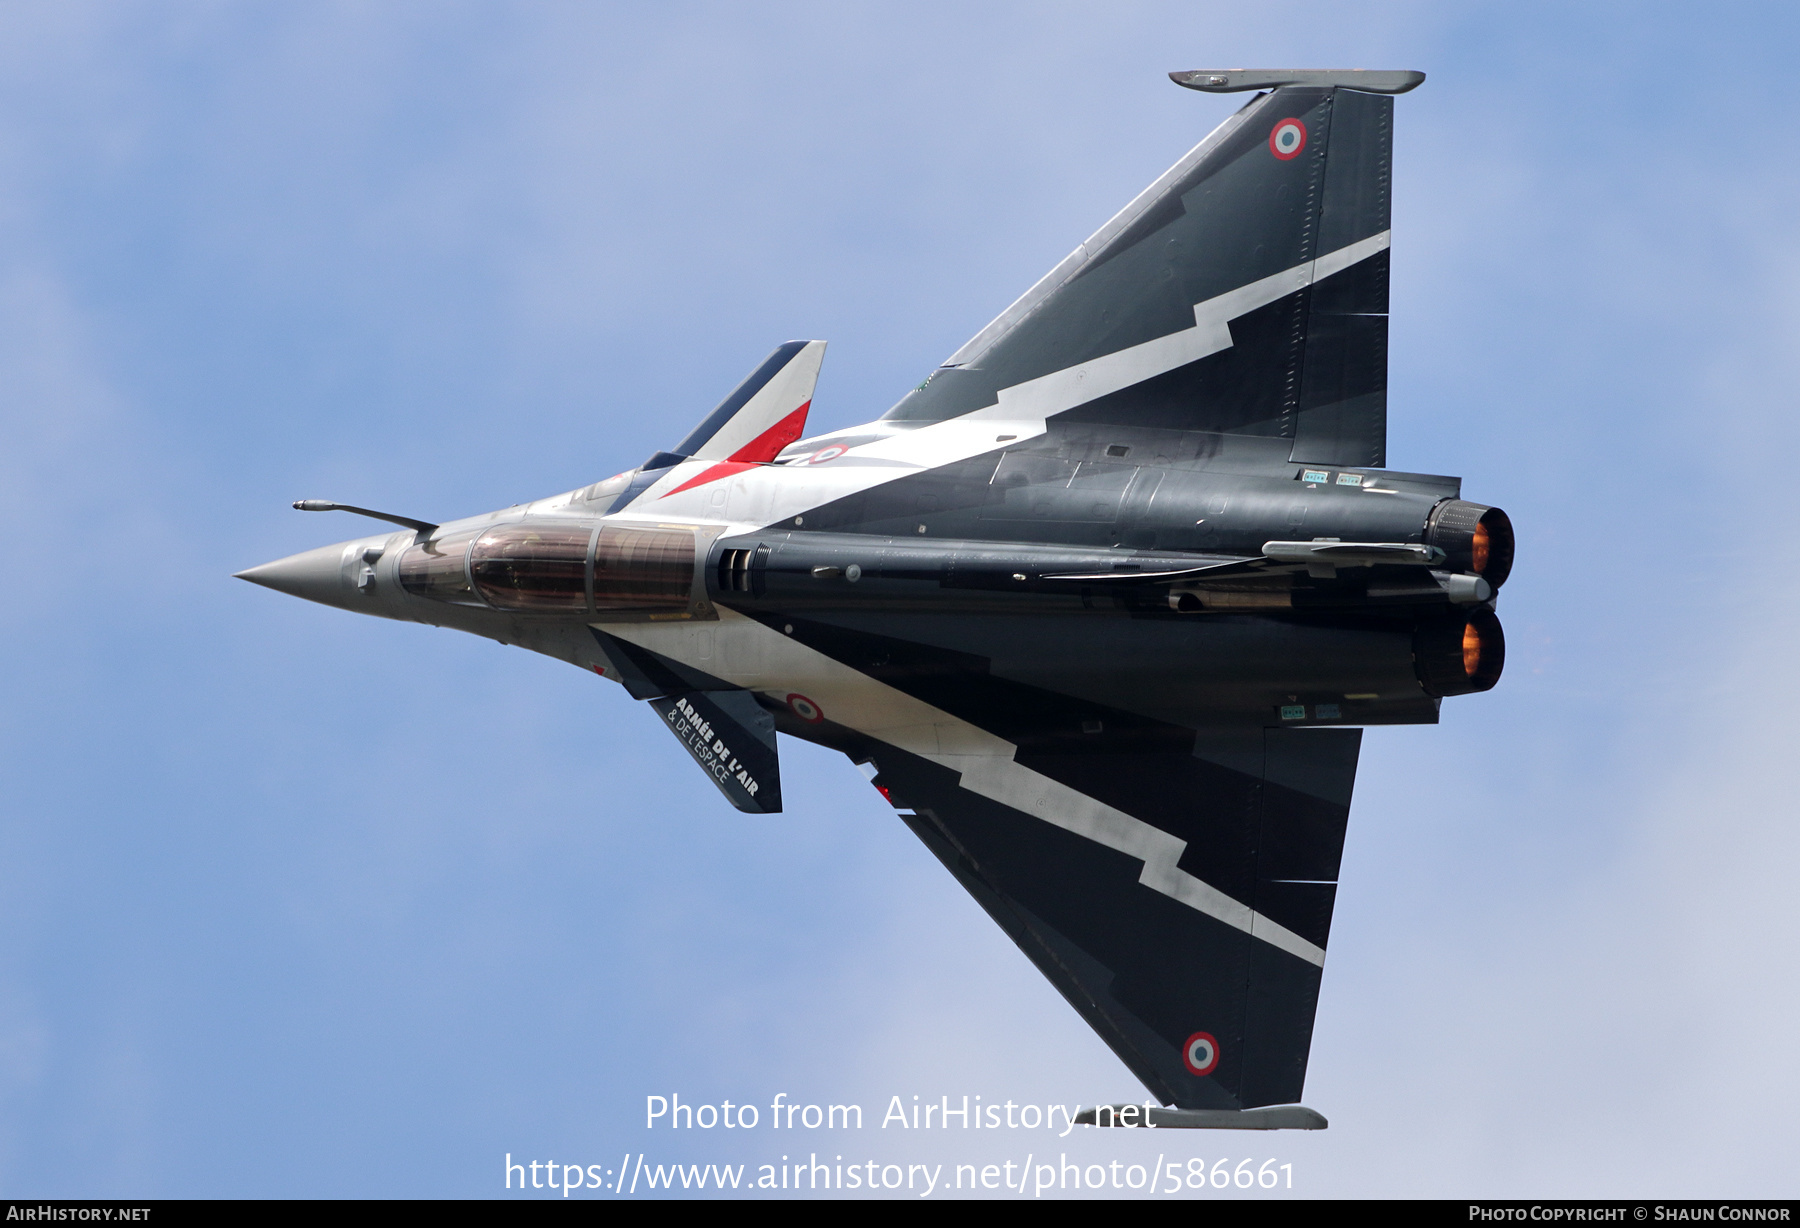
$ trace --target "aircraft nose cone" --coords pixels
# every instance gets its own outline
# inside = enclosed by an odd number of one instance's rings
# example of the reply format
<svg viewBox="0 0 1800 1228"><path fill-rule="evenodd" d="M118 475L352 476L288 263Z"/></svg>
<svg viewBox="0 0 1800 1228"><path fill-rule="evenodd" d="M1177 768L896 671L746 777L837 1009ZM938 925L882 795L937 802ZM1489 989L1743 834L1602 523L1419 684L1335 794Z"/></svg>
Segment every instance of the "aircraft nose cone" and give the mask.
<svg viewBox="0 0 1800 1228"><path fill-rule="evenodd" d="M345 545L338 544L306 551L235 573L235 577L293 596L330 605L344 605L352 587L344 574Z"/></svg>

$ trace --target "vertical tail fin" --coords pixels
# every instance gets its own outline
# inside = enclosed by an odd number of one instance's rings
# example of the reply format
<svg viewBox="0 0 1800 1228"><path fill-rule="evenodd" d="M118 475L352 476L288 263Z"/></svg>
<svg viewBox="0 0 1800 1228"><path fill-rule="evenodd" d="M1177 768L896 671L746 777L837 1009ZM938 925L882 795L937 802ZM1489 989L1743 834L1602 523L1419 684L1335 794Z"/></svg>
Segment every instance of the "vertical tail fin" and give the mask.
<svg viewBox="0 0 1800 1228"><path fill-rule="evenodd" d="M677 455L694 460L750 462L771 462L782 449L802 436L826 345L823 341L791 341L779 347L674 450Z"/></svg>

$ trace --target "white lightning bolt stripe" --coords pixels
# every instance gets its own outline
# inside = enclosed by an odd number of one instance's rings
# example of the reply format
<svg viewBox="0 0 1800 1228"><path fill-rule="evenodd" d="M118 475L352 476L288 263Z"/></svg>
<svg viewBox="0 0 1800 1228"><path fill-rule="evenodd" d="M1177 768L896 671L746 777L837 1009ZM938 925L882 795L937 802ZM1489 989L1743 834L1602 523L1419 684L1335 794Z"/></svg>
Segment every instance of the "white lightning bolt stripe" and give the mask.
<svg viewBox="0 0 1800 1228"><path fill-rule="evenodd" d="M604 624L605 633L703 669L726 681L782 699L790 692L801 692L818 705L828 719L960 773L962 788L1144 862L1139 883L1317 966L1324 966L1324 950L1178 867L1186 841L1017 763L1013 744L870 677L731 610L719 608L719 622L704 624Z"/></svg>
<svg viewBox="0 0 1800 1228"><path fill-rule="evenodd" d="M996 405L964 417L1023 420L1047 418L1179 368L1231 347L1230 321L1278 300L1390 247L1391 231L1385 231L1346 247L1194 305L1195 326L1001 390Z"/></svg>
<svg viewBox="0 0 1800 1228"><path fill-rule="evenodd" d="M910 430L879 422L850 430L846 435L881 429L893 430L887 437L854 447L829 463L761 466L709 487L662 496L697 475L706 465L695 461L675 467L620 515L629 519L688 519L727 524L744 531L793 518L819 506L909 475L995 450L1002 435L1021 441L1045 432L1046 419L1232 347L1230 321L1291 294L1389 248L1392 231L1385 231L1194 305L1195 326L1000 390L995 404L958 417ZM726 503L715 503L710 490L725 488Z"/></svg>

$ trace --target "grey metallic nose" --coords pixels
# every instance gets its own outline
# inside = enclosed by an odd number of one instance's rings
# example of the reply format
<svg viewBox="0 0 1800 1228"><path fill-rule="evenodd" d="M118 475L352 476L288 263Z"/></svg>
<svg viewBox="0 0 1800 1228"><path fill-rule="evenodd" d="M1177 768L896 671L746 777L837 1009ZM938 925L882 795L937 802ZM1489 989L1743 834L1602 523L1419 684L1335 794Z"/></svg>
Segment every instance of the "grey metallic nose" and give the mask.
<svg viewBox="0 0 1800 1228"><path fill-rule="evenodd" d="M346 544L341 543L296 554L235 573L235 577L293 596L334 606L344 606L355 594L352 581L345 576Z"/></svg>

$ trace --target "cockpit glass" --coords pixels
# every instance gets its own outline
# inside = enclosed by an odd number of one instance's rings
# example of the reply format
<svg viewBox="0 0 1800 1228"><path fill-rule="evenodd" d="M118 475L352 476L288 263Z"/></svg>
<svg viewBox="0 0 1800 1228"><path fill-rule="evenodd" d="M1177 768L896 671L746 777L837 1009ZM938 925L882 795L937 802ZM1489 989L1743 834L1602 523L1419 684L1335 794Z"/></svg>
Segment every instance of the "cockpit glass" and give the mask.
<svg viewBox="0 0 1800 1228"><path fill-rule="evenodd" d="M430 599L468 605L480 605L469 582L466 561L469 544L478 534L474 532L460 532L416 544L407 549L400 560L399 576L402 587L409 593Z"/></svg>
<svg viewBox="0 0 1800 1228"><path fill-rule="evenodd" d="M522 613L583 615L589 612L588 573L592 566L593 609L603 612L676 613L689 610L695 573L696 542L691 530L607 525L596 534L589 523L516 522L478 531L455 533L409 547L400 559L400 582L408 593L436 600Z"/></svg>
<svg viewBox="0 0 1800 1228"><path fill-rule="evenodd" d="M596 546L594 578L594 594L597 611L685 611L688 606L694 576L696 547L693 533L685 530L627 528L609 525L601 529Z"/></svg>
<svg viewBox="0 0 1800 1228"><path fill-rule="evenodd" d="M511 524L488 530L477 537L470 558L469 570L477 593L495 608L523 612L556 613L584 613L587 607L585 569L588 545L592 530L584 525Z"/></svg>

